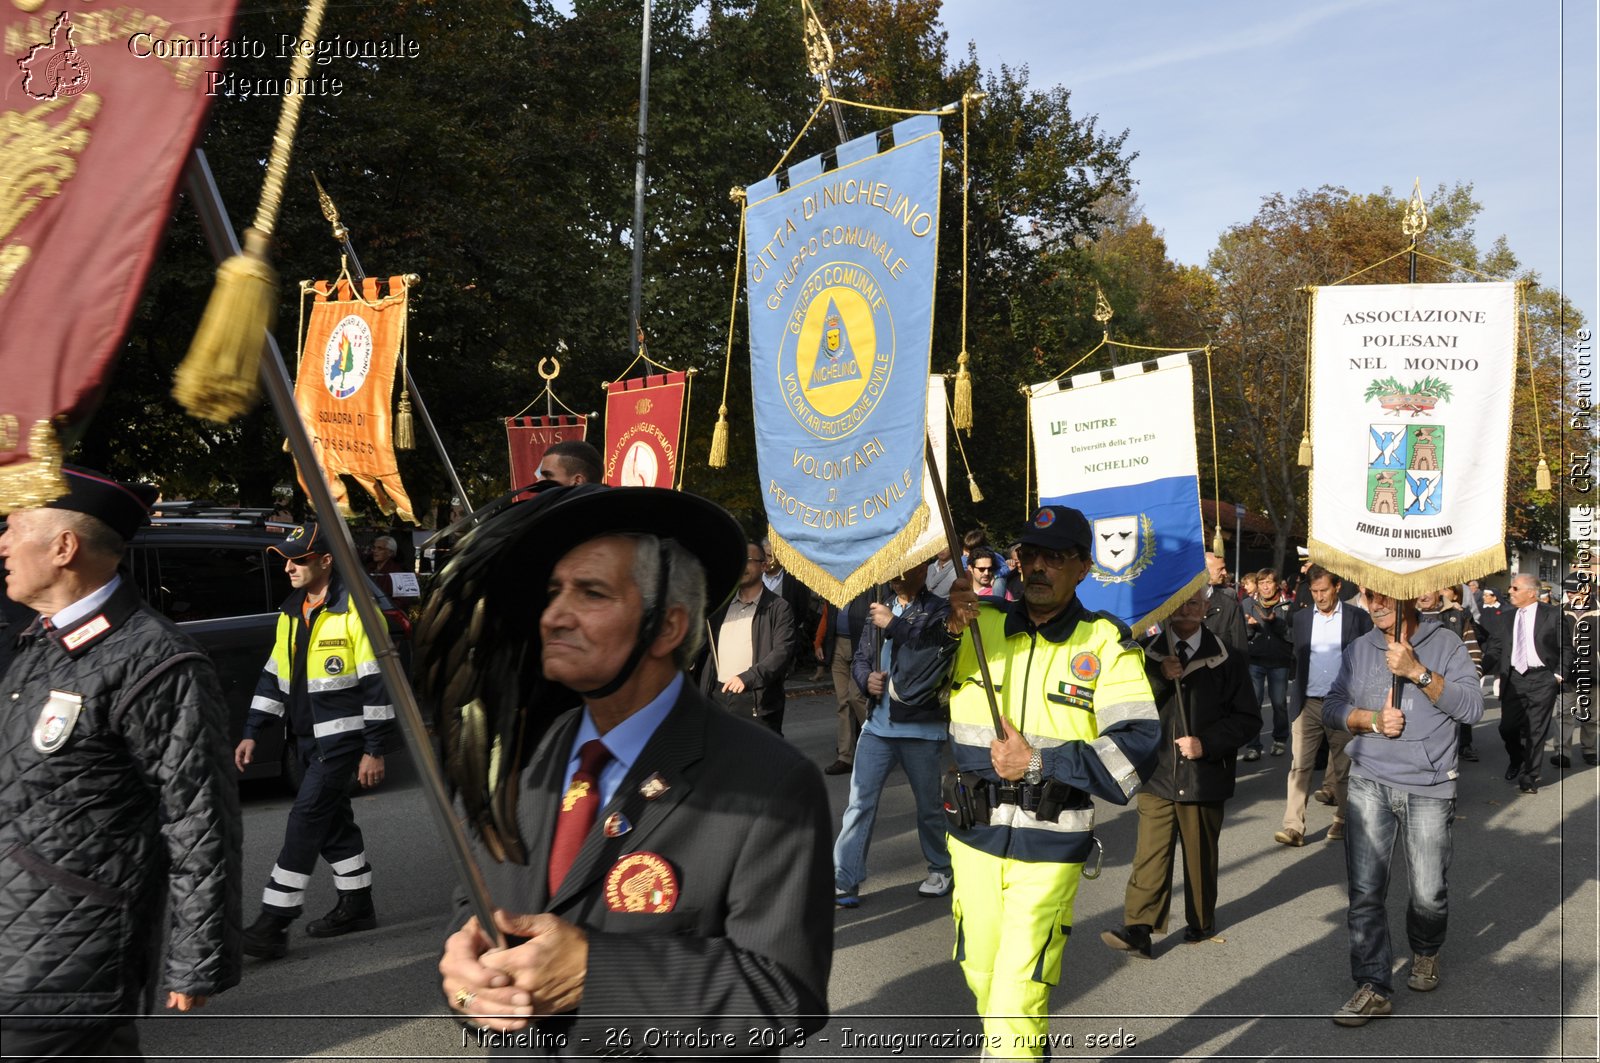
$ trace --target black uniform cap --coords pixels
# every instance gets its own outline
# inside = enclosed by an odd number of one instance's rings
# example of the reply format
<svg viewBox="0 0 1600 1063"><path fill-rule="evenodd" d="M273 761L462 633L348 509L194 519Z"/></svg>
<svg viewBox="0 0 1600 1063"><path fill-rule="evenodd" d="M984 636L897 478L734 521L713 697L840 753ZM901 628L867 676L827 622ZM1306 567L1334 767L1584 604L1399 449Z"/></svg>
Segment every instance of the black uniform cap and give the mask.
<svg viewBox="0 0 1600 1063"><path fill-rule="evenodd" d="M138 529L149 523L149 512L160 492L151 485L118 482L94 470L64 465L61 470L68 484L68 493L43 507L82 513L96 518L108 526L124 540L131 539Z"/></svg>
<svg viewBox="0 0 1600 1063"><path fill-rule="evenodd" d="M1066 506L1048 505L1039 508L1019 538L1019 544L1054 550L1063 550L1075 546L1087 551L1092 543L1090 525L1083 512Z"/></svg>

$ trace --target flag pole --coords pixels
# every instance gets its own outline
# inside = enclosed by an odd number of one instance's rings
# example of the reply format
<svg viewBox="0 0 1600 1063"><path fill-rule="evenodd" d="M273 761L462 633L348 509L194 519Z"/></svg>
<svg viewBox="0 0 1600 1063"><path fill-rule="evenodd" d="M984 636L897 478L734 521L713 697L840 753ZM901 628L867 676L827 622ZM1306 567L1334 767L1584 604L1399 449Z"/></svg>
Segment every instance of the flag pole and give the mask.
<svg viewBox="0 0 1600 1063"><path fill-rule="evenodd" d="M415 409L426 429L441 460L456 497L460 498L466 515L472 515L473 507L446 450L408 365L402 365L406 383ZM313 172L312 177L317 190L319 205L324 217L331 225L333 235L340 243L348 265L358 283L367 277L350 239L348 228L341 223L336 206Z"/></svg>
<svg viewBox="0 0 1600 1063"><path fill-rule="evenodd" d="M642 350L642 279L646 177L648 112L650 62L651 0L643 0L643 11L639 100L639 115L637 135L634 210L632 234L632 270L631 275L628 349L637 355Z"/></svg>
<svg viewBox="0 0 1600 1063"><path fill-rule="evenodd" d="M261 379L297 464L312 475L304 477L310 498L328 537L335 563L376 654L376 661L394 705L400 726L421 775L424 795L483 934L501 949L506 944L493 919L494 908L481 872L472 857L469 842L453 808L414 693L365 574L348 527L331 494L294 399L286 367L273 333L264 331L265 350L260 365ZM186 182L211 254L220 262L239 250L233 227L203 151L196 148L186 169Z"/></svg>
<svg viewBox="0 0 1600 1063"><path fill-rule="evenodd" d="M925 461L930 471L936 504L944 530L947 543L958 577L968 573L962 558L962 546L957 534L932 445L925 432ZM965 627L972 636L982 682L986 693L992 722L997 738L1004 740L1005 733L979 625L975 617Z"/></svg>

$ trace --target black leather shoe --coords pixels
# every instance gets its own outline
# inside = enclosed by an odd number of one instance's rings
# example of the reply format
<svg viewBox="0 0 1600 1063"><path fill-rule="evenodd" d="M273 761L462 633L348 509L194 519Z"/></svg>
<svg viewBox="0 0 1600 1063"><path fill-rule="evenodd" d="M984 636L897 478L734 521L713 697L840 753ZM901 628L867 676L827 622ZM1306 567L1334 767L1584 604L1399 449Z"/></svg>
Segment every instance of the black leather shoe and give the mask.
<svg viewBox="0 0 1600 1063"><path fill-rule="evenodd" d="M1115 950L1125 952L1144 959L1152 959L1152 951L1149 930L1142 927L1129 926L1123 928L1104 931L1101 935L1103 943Z"/></svg>
<svg viewBox="0 0 1600 1063"><path fill-rule="evenodd" d="M1471 746L1460 749L1459 756L1461 760L1469 762L1479 762L1479 756Z"/></svg>
<svg viewBox="0 0 1600 1063"><path fill-rule="evenodd" d="M1600 754L1595 753L1583 752L1582 757L1586 765L1595 766L1600 763Z"/></svg>
<svg viewBox="0 0 1600 1063"><path fill-rule="evenodd" d="M1512 764L1506 770L1504 777L1506 781L1515 781L1521 773L1521 766L1518 764Z"/></svg>
<svg viewBox="0 0 1600 1063"><path fill-rule="evenodd" d="M1535 784L1524 781L1519 783L1519 793L1527 795L1536 795L1538 792L1538 786Z"/></svg>
<svg viewBox="0 0 1600 1063"><path fill-rule="evenodd" d="M308 924L306 930L308 935L314 937L333 937L352 932L370 930L376 927L375 911L371 898L371 888L339 892L337 905L323 917Z"/></svg>
<svg viewBox="0 0 1600 1063"><path fill-rule="evenodd" d="M1569 756L1563 753L1559 753L1552 756L1550 762L1552 765L1560 768L1566 768L1571 766L1571 761Z"/></svg>
<svg viewBox="0 0 1600 1063"><path fill-rule="evenodd" d="M824 774L834 776L848 774L852 771L852 764L841 760L836 760L834 763L823 769Z"/></svg>
<svg viewBox="0 0 1600 1063"><path fill-rule="evenodd" d="M244 931L242 941L243 950L246 955L266 959L283 958L288 950L288 928L293 922L292 918L279 916L263 911L254 923Z"/></svg>
<svg viewBox="0 0 1600 1063"><path fill-rule="evenodd" d="M1214 936L1214 930L1203 930L1190 926L1185 929L1183 941L1188 944L1196 944L1201 943L1210 939Z"/></svg>

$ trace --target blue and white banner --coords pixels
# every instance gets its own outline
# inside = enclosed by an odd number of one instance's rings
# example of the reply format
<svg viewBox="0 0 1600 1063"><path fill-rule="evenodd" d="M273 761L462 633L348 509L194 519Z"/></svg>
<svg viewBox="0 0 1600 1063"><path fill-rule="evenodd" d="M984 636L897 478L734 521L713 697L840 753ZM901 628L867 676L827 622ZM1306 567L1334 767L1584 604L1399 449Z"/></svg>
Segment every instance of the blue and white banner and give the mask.
<svg viewBox="0 0 1600 1063"><path fill-rule="evenodd" d="M1038 468L1039 504L1065 505L1082 511L1091 523L1093 543L1090 574L1077 589L1086 607L1115 615L1136 632L1165 618L1203 583L1206 577L1193 410L1193 379L1188 353L1033 386L1030 390L1030 411Z"/></svg>
<svg viewBox="0 0 1600 1063"><path fill-rule="evenodd" d="M746 237L752 388L759 474L774 552L798 578L826 599L842 607L861 590L900 572L929 519L924 494L924 441L938 228L942 139L936 117L920 116L892 126L894 147L880 152L878 132L839 145L836 168L825 171L822 157L806 160L747 188Z"/></svg>

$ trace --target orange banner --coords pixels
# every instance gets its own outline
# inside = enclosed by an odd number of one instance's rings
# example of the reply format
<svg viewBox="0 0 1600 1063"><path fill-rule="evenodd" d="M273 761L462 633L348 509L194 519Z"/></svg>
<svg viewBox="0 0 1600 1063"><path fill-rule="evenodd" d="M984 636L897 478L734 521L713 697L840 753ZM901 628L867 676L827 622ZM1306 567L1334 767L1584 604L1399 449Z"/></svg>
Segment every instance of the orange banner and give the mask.
<svg viewBox="0 0 1600 1063"><path fill-rule="evenodd" d="M614 486L650 486L674 488L679 464L679 446L686 379L684 372L674 372L612 382L607 385L605 468L605 483Z"/></svg>
<svg viewBox="0 0 1600 1063"><path fill-rule="evenodd" d="M391 406L396 365L405 335L407 293L401 276L388 279L389 295L380 299L378 279L367 278L358 297L343 279L334 286L317 281L314 305L307 321L294 395L331 491L342 513L351 513L341 476L349 475L370 493L385 514L397 513L404 520L415 524L411 502L400 480L392 439ZM304 469L299 472L304 487Z"/></svg>

